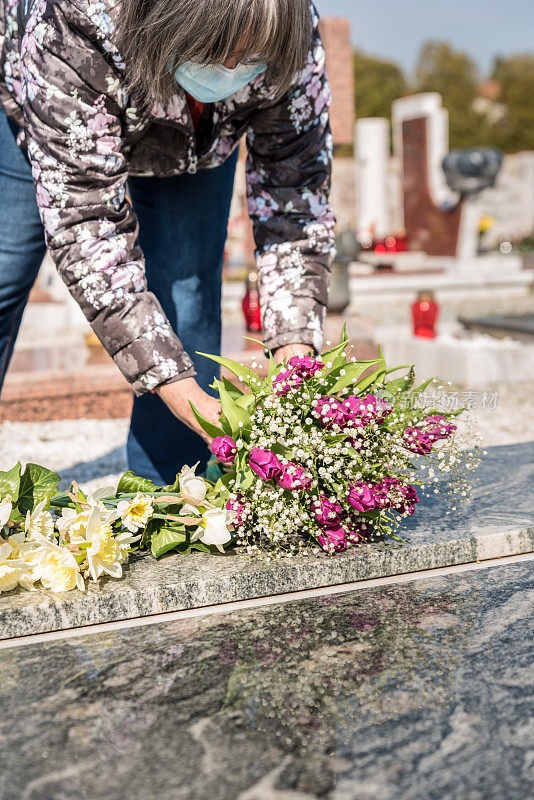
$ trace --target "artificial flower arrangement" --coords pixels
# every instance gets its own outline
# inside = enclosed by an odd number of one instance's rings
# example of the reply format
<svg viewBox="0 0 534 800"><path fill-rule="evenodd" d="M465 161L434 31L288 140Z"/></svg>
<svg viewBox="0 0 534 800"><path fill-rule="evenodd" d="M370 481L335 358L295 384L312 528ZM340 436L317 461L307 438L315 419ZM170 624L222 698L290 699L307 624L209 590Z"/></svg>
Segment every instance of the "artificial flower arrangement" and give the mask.
<svg viewBox="0 0 534 800"><path fill-rule="evenodd" d="M201 427L213 438L211 449L220 467L217 480L207 480L185 466L173 486L157 487L150 481L126 472L116 488L105 488L87 497L75 483L67 493L57 493L60 475L30 463L22 475L20 464L0 475L0 592L20 586L31 590L36 584L56 592L84 588L88 577L97 582L102 575L118 578L132 548L150 549L157 559L171 550L186 554L193 549L210 552L233 546L248 554L264 553L268 558L309 553L338 553L366 542L399 538L396 531L403 519L415 513L421 488L437 491L438 471L448 478L448 489L457 500L468 495L466 475L479 464L478 450L468 452L453 420L462 411L446 412L426 407L421 399L430 380L415 388L414 367L387 368L383 356L371 361L359 361L346 355L349 342L344 328L339 344L318 357L296 356L277 366L272 357L265 379L251 368L225 358L207 355L230 371L241 385L225 379L215 381L222 409L219 427L209 423L193 408ZM401 369L409 371L401 377L389 377Z"/></svg>

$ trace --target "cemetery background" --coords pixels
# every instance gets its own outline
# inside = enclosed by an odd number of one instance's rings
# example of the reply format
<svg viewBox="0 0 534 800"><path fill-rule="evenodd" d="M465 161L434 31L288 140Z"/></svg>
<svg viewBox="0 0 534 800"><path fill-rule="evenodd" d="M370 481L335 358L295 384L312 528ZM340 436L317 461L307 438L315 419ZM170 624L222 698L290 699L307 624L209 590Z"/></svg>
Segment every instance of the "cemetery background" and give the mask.
<svg viewBox="0 0 534 800"><path fill-rule="evenodd" d="M126 784L132 797L204 798L208 793L226 800L355 800L384 800L398 796L415 800L528 796L530 731L524 688L532 661L528 634L532 619L534 377L532 359L534 200L534 55L498 59L489 75L477 76L469 58L445 43L426 45L413 78L392 63L354 50L348 20L326 17L322 28L334 94L333 123L335 146L333 194L341 232L351 227L363 248L348 264L338 263L341 293L350 288L349 306L329 315L327 337L336 337L344 320L361 358L371 357L381 342L390 361L405 346L422 374L429 370L446 378L440 397L450 406L469 405L488 453L471 504L456 516L447 516L439 502L424 504L409 531L409 546L366 546L348 556L272 566L198 555L134 561L122 582L105 582L102 589L63 598L48 592L0 597L0 647L3 750L0 793L8 799L69 796L84 786L91 798L122 799ZM47 261L29 304L0 406L0 471L17 460L43 463L89 489L108 484L126 467L124 446L131 400L129 389L93 336ZM232 212L223 302L225 355L246 360L259 356L256 346L244 342L243 294L253 263L241 160ZM411 122L425 124L424 177L417 203L454 241L456 254L427 254L423 248L388 253L386 237L402 238L408 217L404 191ZM440 162L451 147L501 146L505 157L495 185L464 202L452 236L447 211L459 200L445 182ZM437 339L418 339L412 333L412 305L418 293L432 291L440 306ZM521 317L521 331L488 328L482 317ZM164 758L173 748L185 755L178 776ZM266 605L266 609L226 606L233 601ZM18 754L23 745L29 767L21 772ZM291 594L297 589L312 592L308 599ZM470 330L459 318L481 323Z"/></svg>

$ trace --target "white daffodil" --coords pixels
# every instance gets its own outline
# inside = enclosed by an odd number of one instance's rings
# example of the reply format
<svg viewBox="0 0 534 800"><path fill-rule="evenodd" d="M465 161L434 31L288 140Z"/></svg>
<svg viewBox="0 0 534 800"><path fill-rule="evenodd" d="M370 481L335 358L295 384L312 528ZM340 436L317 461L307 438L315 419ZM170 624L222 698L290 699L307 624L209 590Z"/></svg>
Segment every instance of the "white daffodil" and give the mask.
<svg viewBox="0 0 534 800"><path fill-rule="evenodd" d="M102 498L111 496L115 492L114 487L106 487L96 491L88 497L83 509L79 512L72 508L63 508L61 516L56 520L56 525L63 539L72 543L78 543L86 541L87 527L92 513L96 508L100 513L100 521L110 523L116 519L118 515L116 511L109 511L101 501Z"/></svg>
<svg viewBox="0 0 534 800"><path fill-rule="evenodd" d="M40 580L43 587L55 592L64 592L77 588L83 591L85 587L79 566L74 556L66 546L58 545L43 538L38 540L40 543L32 553L32 577L34 581Z"/></svg>
<svg viewBox="0 0 534 800"><path fill-rule="evenodd" d="M23 560L16 557L17 553L17 548L10 542L3 542L0 546L0 593L10 591L20 585L27 589L33 589L33 583L30 565Z"/></svg>
<svg viewBox="0 0 534 800"><path fill-rule="evenodd" d="M54 530L54 521L50 512L44 510L47 501L43 501L36 506L32 513L27 511L25 523L25 531L27 539L31 541L43 537L51 541L55 541Z"/></svg>
<svg viewBox="0 0 534 800"><path fill-rule="evenodd" d="M13 506L12 503L12 499L10 495L6 495L0 502L0 529L9 521Z"/></svg>
<svg viewBox="0 0 534 800"><path fill-rule="evenodd" d="M153 513L153 502L151 498L139 493L131 500L124 500L119 502L117 506L117 513L121 518L124 526L130 531L135 533L140 529L145 527Z"/></svg>
<svg viewBox="0 0 534 800"><path fill-rule="evenodd" d="M99 509L94 509L87 527L86 539L90 546L86 549L86 559L87 569L95 583L103 573L119 579L122 575L122 563L127 561L129 548L132 543L138 540L140 536L132 536L125 532L114 536L109 519L103 519Z"/></svg>
<svg viewBox="0 0 534 800"><path fill-rule="evenodd" d="M192 468L185 466L183 467L178 477L180 490L183 494L200 502L205 499L207 492L207 483L203 478L195 474L198 463Z"/></svg>
<svg viewBox="0 0 534 800"><path fill-rule="evenodd" d="M220 552L224 552L224 545L231 541L232 537L232 533L228 524L228 512L219 508L213 508L206 511L202 516L202 524L199 526L191 537L191 541L201 541L203 544L216 546Z"/></svg>

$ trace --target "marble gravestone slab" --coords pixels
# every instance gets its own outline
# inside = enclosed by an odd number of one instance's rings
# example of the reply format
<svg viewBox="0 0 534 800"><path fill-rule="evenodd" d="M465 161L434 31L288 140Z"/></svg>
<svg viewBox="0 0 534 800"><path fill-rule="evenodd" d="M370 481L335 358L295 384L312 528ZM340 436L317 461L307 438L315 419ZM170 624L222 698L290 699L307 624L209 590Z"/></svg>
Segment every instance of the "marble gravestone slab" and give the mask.
<svg viewBox="0 0 534 800"><path fill-rule="evenodd" d="M534 745L532 710L534 595L531 562L440 577L245 610L17 646L0 647L0 742L0 794L3 800L206 800L489 800L524 800L532 795L532 752Z"/></svg>
<svg viewBox="0 0 534 800"><path fill-rule="evenodd" d="M170 555L157 562L147 553L133 558L122 581L107 580L97 587L90 585L86 593L74 592L59 594L40 590L30 593L20 590L0 595L0 639L145 616L364 580L530 552L534 551L534 443L491 448L478 472L478 480L470 502L453 515L446 515L446 502L438 495L421 502L418 511L401 532L408 544L385 543L365 545L340 556L298 558L269 563L232 554L218 557L206 554Z"/></svg>

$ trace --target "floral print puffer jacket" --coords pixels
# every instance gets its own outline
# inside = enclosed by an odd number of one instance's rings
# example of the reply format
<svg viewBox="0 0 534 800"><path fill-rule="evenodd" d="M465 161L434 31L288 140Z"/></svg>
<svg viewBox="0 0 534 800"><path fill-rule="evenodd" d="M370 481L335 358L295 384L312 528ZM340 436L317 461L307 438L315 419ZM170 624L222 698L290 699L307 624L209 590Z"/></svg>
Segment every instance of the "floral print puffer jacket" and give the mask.
<svg viewBox="0 0 534 800"><path fill-rule="evenodd" d="M32 0L0 0L0 98L8 115L20 126L19 144L28 148L48 247L62 277L96 333L138 395L166 382L195 374L192 361L171 328L155 296L147 290L142 253L137 242L137 219L125 196L128 174L167 176L218 166L229 156L246 133L249 153L247 162L249 213L254 224L263 311L265 343L271 350L286 343L303 342L320 350L333 248L334 217L329 201L332 142L329 125L330 96L316 12L314 40L307 65L285 97L277 98L263 75L225 101L213 105L212 117L198 143L184 93L177 83L176 93L168 107L142 108L124 87L125 65L112 40L118 0ZM22 38L18 34L17 9L19 1L30 7Z"/></svg>

